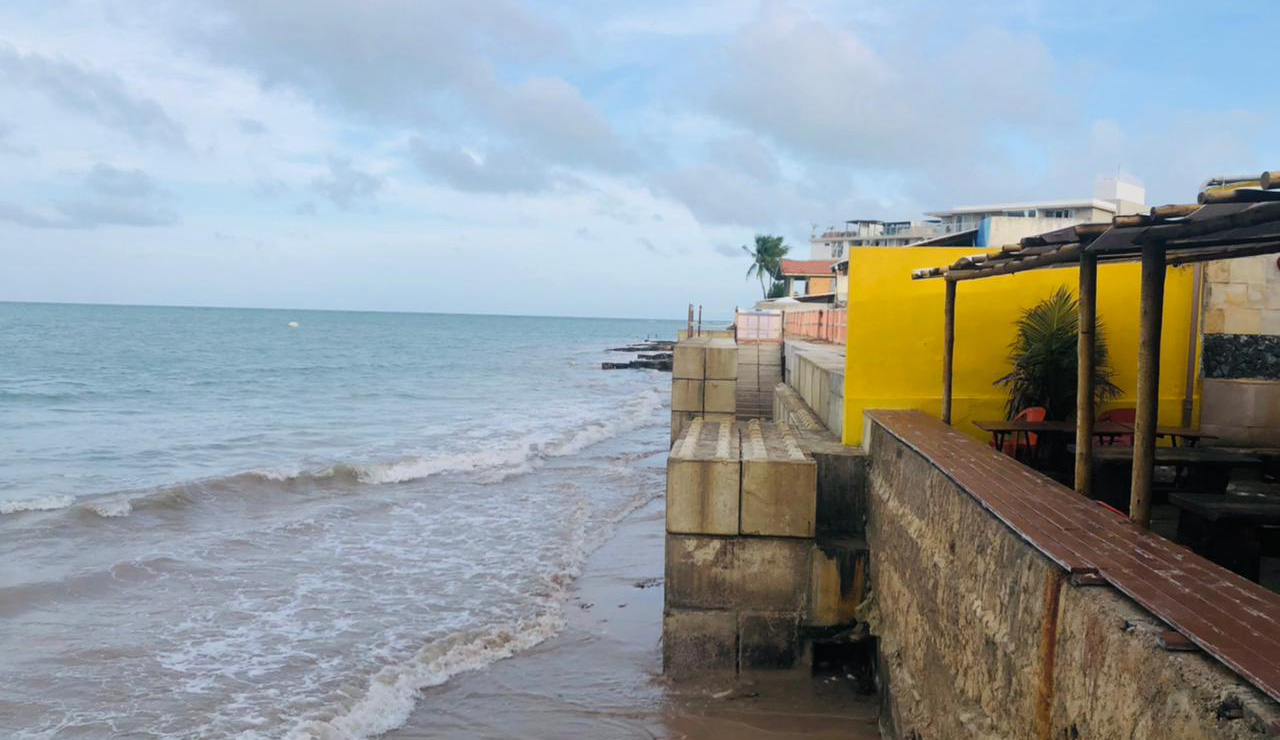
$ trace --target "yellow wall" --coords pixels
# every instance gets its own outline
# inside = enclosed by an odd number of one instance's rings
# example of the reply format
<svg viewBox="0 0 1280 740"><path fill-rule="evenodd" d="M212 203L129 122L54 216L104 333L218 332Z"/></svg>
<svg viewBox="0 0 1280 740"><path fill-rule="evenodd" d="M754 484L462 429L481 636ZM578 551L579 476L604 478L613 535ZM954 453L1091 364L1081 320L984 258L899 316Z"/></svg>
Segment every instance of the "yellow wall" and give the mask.
<svg viewBox="0 0 1280 740"><path fill-rule="evenodd" d="M916 408L940 416L944 280L911 280L913 269L949 264L961 256L975 252L975 248L937 248L865 247L851 250L850 264L843 442L860 445L863 432L863 410L879 408ZM1060 284L1076 293L1078 274L1077 268L1057 268L961 282L957 286L956 352L954 368L953 422L964 431L984 440L989 437L971 424L975 420L1004 418L1005 393L993 382L1008 372L1007 350L1014 337L1014 323L1022 311L1044 299ZM1124 394L1106 407L1134 406L1139 306L1140 266L1134 262L1099 266L1098 315L1103 324L1115 381ZM1184 395L1193 285L1191 267L1176 267L1167 273L1161 361L1160 423L1179 423ZM1195 413L1199 414L1199 396L1196 388Z"/></svg>

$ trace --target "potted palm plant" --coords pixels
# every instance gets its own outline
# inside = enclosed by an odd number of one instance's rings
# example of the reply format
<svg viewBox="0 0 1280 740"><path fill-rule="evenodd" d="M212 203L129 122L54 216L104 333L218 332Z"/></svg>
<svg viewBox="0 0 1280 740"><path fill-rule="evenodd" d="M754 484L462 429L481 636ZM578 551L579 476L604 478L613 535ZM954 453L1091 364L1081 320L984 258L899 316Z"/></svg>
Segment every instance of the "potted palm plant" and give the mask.
<svg viewBox="0 0 1280 740"><path fill-rule="evenodd" d="M1008 352L1012 370L995 382L1007 390L1006 414L1011 419L1021 410L1033 407L1044 407L1046 419L1063 420L1071 418L1076 409L1078 363L1077 344L1079 315L1077 299L1064 287L1059 287L1053 294L1043 301L1025 310L1017 322L1017 332ZM1102 323L1099 319L1095 334L1095 405L1120 395L1120 389L1113 383Z"/></svg>

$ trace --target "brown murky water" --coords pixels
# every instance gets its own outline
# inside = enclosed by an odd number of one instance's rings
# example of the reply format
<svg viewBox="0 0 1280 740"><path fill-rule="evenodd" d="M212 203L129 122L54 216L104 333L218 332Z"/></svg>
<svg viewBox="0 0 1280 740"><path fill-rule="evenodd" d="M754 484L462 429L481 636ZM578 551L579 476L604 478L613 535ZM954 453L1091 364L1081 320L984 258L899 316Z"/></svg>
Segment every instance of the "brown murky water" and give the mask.
<svg viewBox="0 0 1280 740"><path fill-rule="evenodd" d="M857 695L852 683L841 679L791 679L674 688L661 679L660 648L662 602L663 500L656 500L624 521L613 538L592 556L569 598L565 632L535 648L477 673L461 676L424 694L405 726L387 735L388 740L528 738L533 740L571 738L732 738L781 740L787 738L879 738L876 699Z"/></svg>

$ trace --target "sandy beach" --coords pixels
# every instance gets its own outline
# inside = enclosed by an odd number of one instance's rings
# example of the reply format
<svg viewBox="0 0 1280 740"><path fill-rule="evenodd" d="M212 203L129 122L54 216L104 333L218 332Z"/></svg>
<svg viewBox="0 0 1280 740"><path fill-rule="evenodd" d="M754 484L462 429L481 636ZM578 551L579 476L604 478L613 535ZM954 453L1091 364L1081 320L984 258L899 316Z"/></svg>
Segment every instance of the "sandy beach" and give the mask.
<svg viewBox="0 0 1280 740"><path fill-rule="evenodd" d="M664 502L659 496L619 524L615 535L591 556L566 605L566 628L556 637L531 650L425 692L407 725L386 736L394 740L437 738L525 738L550 740L571 737L598 738L733 738L782 740L788 738L879 738L875 698L858 696L851 681L839 678L764 680L675 687L661 678L661 645ZM663 455L641 463L662 465Z"/></svg>

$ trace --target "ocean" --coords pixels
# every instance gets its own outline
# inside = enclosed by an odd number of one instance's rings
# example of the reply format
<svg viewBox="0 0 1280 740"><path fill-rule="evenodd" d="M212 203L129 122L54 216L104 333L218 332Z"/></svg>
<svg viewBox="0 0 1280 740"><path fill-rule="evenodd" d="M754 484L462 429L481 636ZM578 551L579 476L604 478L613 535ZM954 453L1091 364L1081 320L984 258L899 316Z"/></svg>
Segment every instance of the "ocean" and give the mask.
<svg viewBox="0 0 1280 740"><path fill-rule="evenodd" d="M367 738L400 726L410 714L419 691L528 649L561 629L566 589L619 520L663 494L662 467L633 464L666 452L669 376L651 371L600 371L607 348L651 337L672 338L680 322L417 314L0 303L0 736L12 740L90 738Z"/></svg>

